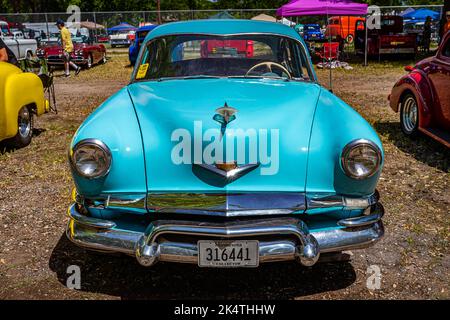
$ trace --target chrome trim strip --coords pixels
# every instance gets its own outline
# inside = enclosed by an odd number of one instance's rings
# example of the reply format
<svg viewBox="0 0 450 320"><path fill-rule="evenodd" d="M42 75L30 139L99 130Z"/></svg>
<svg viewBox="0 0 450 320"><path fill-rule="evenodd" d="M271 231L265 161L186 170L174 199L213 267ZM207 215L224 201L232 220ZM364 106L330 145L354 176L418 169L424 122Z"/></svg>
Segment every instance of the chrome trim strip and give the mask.
<svg viewBox="0 0 450 320"><path fill-rule="evenodd" d="M338 225L345 227L351 228L354 227L361 227L374 224L375 223L381 220L384 215L384 207L379 203L374 206L374 210L370 214L361 216L360 217L356 217L344 219L338 221Z"/></svg>
<svg viewBox="0 0 450 320"><path fill-rule="evenodd" d="M208 194L196 193L148 193L147 200L147 207L150 211L157 212L220 216L228 217L239 216L264 215L282 215L306 210L305 195L302 193L265 193L261 193L240 193L222 194L212 193Z"/></svg>
<svg viewBox="0 0 450 320"><path fill-rule="evenodd" d="M331 194L310 194L291 192L229 193L168 193L148 192L150 193L100 195L95 197L89 198L76 194L75 198L77 203L88 209L108 209L125 211L129 210L133 211L137 210L144 213L148 211L159 213L171 213L231 217L244 216L273 215L283 215L295 213L301 213L307 210L321 208L332 208L350 210L365 209L379 202L379 193L377 192L368 197L355 198Z"/></svg>
<svg viewBox="0 0 450 320"><path fill-rule="evenodd" d="M95 218L86 216L79 213L76 208L76 204L74 204L69 207L68 212L69 217L76 222L82 225L95 228L102 229L111 229L116 227L116 223L111 221L100 219Z"/></svg>
<svg viewBox="0 0 450 320"><path fill-rule="evenodd" d="M370 206L376 204L379 200L379 194L377 190L375 193L368 197L355 198L353 197L347 197L333 194L331 195L307 194L306 198L307 202L307 208L310 209L322 208L343 207L346 209L365 209Z"/></svg>

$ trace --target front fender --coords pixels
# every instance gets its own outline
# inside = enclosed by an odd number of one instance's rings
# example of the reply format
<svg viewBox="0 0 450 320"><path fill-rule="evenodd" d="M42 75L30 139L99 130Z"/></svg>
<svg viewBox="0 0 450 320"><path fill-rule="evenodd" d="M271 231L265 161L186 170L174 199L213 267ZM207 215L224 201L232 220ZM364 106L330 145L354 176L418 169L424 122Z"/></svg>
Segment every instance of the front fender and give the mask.
<svg viewBox="0 0 450 320"><path fill-rule="evenodd" d="M72 174L78 193L84 196L96 196L100 194L141 193L146 193L146 176L144 164L144 158L141 133L137 117L126 87L107 100L88 117L76 132L72 140L70 147L71 149L79 142L86 139L98 139L107 145L112 154L112 162L110 171L107 176L97 179L87 179L80 176L72 169Z"/></svg>
<svg viewBox="0 0 450 320"><path fill-rule="evenodd" d="M352 141L358 139L366 139L372 141L379 147L383 154L382 144L374 129L354 110L344 102L328 91L322 88L314 118L309 147L306 191L313 193L333 193L351 196L366 196L374 193L381 171L381 167L377 173L368 179L360 180L356 180L346 176L341 166L341 153L345 146Z"/></svg>
<svg viewBox="0 0 450 320"><path fill-rule="evenodd" d="M1 104L0 107L0 139L5 139L15 136L18 130L18 124L17 120L19 111L24 106L32 105L35 109L37 115L40 115L46 112L47 104L44 95L44 91L42 82L39 77L32 73L24 73L15 67L1 65L0 68L5 73L5 77L3 80L3 88L2 92L3 97L0 97Z"/></svg>
<svg viewBox="0 0 450 320"><path fill-rule="evenodd" d="M433 95L429 81L423 72L417 69L416 69L400 78L393 87L389 98L390 106L394 112L399 112L399 105L403 96L407 91L414 95L418 104L420 115L419 117L420 121L420 127L427 127L431 119L430 105L432 107Z"/></svg>

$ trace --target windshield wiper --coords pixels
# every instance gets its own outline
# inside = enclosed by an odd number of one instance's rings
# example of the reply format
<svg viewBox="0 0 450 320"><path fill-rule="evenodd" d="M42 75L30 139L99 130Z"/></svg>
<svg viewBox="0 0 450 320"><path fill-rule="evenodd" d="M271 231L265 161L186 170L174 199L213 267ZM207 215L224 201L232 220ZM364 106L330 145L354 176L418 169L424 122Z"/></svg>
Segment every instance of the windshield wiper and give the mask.
<svg viewBox="0 0 450 320"><path fill-rule="evenodd" d="M270 79L279 80L290 81L290 79L288 78L283 77L265 76L261 75L261 76L240 75L241 76L228 76L228 78L235 79Z"/></svg>
<svg viewBox="0 0 450 320"><path fill-rule="evenodd" d="M220 76L204 75L191 75L193 76L188 76L170 77L161 77L157 79L159 81L176 80L180 80L199 79L214 79L221 78Z"/></svg>

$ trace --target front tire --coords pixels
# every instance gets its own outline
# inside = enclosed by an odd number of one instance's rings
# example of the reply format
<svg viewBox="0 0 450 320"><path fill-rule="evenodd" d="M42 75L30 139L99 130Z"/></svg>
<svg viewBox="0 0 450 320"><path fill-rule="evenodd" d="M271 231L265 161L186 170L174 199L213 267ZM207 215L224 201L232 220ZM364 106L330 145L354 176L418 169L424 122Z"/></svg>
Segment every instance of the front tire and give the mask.
<svg viewBox="0 0 450 320"><path fill-rule="evenodd" d="M89 55L87 60L86 67L87 69L91 69L93 64L93 60L92 55Z"/></svg>
<svg viewBox="0 0 450 320"><path fill-rule="evenodd" d="M33 132L33 125L34 123L32 110L28 107L24 107L19 110L18 119L18 131L15 137L11 141L12 145L17 148L22 148L27 146L31 143Z"/></svg>
<svg viewBox="0 0 450 320"><path fill-rule="evenodd" d="M419 110L417 102L413 94L409 93L403 97L401 102L400 113L400 122L401 128L404 134L408 136L413 137L418 134L419 120Z"/></svg>

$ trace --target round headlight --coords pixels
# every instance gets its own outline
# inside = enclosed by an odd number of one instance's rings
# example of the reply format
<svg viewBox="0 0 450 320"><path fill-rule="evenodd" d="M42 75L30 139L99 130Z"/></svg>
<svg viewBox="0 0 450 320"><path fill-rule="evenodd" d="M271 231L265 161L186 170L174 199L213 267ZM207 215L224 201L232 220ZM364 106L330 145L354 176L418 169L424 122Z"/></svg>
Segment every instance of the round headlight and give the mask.
<svg viewBox="0 0 450 320"><path fill-rule="evenodd" d="M353 141L346 145L342 153L341 161L342 163L342 167L347 176L356 179L364 179L373 176L379 169L381 162L381 152L377 145L371 141L362 139Z"/></svg>
<svg viewBox="0 0 450 320"><path fill-rule="evenodd" d="M83 140L76 144L70 155L70 159L72 166L80 176L91 179L103 177L109 172L112 159L110 150L104 143L98 140L89 139Z"/></svg>

